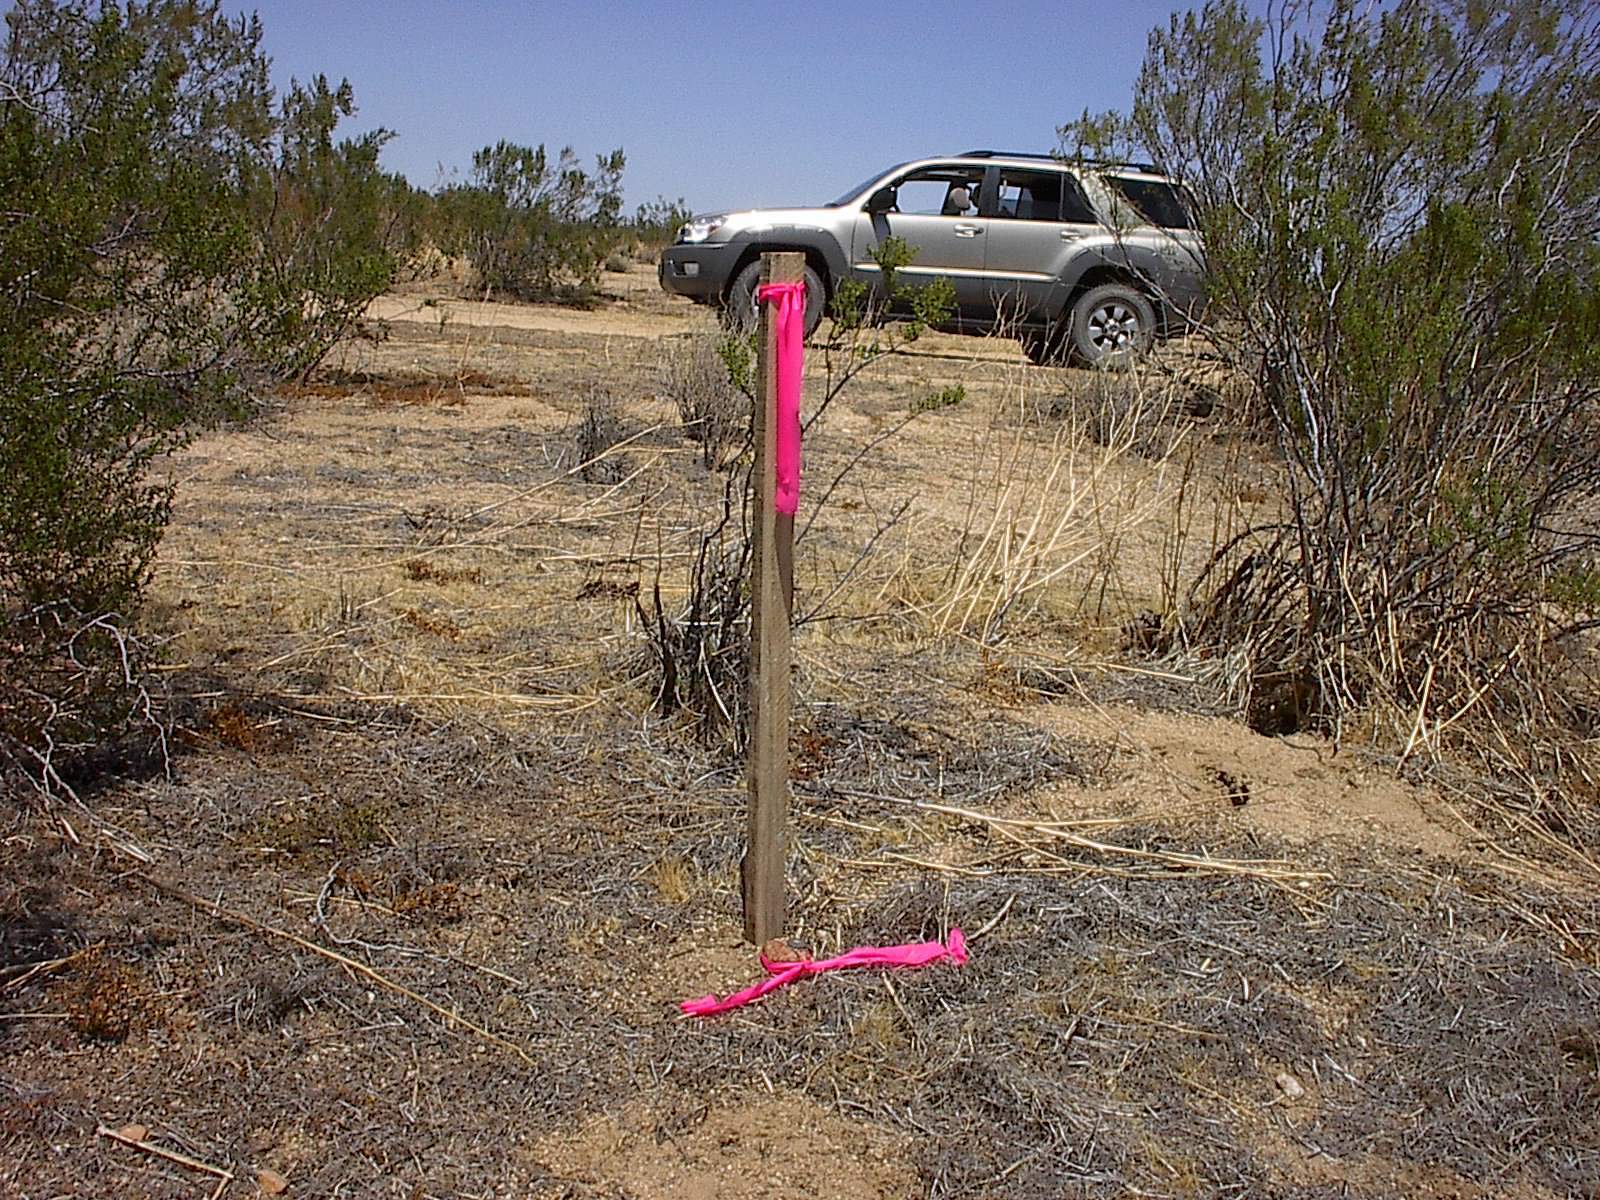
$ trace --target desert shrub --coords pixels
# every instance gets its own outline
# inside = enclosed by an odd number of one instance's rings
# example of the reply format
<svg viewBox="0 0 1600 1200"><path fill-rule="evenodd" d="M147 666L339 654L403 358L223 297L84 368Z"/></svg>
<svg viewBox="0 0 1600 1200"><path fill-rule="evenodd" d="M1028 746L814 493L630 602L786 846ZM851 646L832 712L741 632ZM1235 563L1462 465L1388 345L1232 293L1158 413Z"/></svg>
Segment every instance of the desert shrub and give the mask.
<svg viewBox="0 0 1600 1200"><path fill-rule="evenodd" d="M1343 0L1323 6L1286 6L1262 21L1231 0L1221 0L1153 32L1130 119L1084 117L1061 131L1072 147L1135 139L1196 195L1212 279L1214 341L1258 389L1258 411L1285 464L1290 518L1233 540L1196 582L1185 624L1196 643L1246 647L1261 695L1293 696L1297 715L1336 727L1354 711L1389 712L1413 735L1456 724L1471 711L1546 724L1555 711L1544 650L1594 620L1594 608L1563 602L1560 582L1596 553L1592 498L1600 491L1599 348L1600 196L1600 33L1592 6L1534 1L1502 6L1408 0L1375 9Z"/></svg>
<svg viewBox="0 0 1600 1200"><path fill-rule="evenodd" d="M219 5L180 0L118 5L25 0L10 10L0 72L0 486L0 766L22 767L40 781L63 783L62 758L153 714L143 690L138 644L127 632L170 508L171 484L150 475L157 462L201 427L247 408L255 385L313 362L384 282L384 255L370 246L374 221L340 211L350 178L372 176L331 144L332 123L349 107L348 89L292 90L281 112L273 105L258 20L224 16ZM262 199L263 181L271 179L278 198L309 198L296 215Z"/></svg>
<svg viewBox="0 0 1600 1200"><path fill-rule="evenodd" d="M675 240L678 229L694 215L682 198L672 201L659 195L656 200L639 205L631 222L631 232L636 241L637 255L645 261L653 261L660 251Z"/></svg>
<svg viewBox="0 0 1600 1200"><path fill-rule="evenodd" d="M338 342L358 327L371 300L388 287L419 246L422 198L402 177L382 172L378 153L393 135L382 128L352 139L334 140L337 123L355 112L353 91L347 80L334 87L320 74L305 85L293 80L280 103L273 135L265 153L256 158L248 189L251 225L260 251L252 284L252 304L262 315L259 330L270 348L265 361L274 377L306 376Z"/></svg>
<svg viewBox="0 0 1600 1200"><path fill-rule="evenodd" d="M723 739L736 750L743 747L748 731L748 683L750 644L750 595L748 583L752 559L752 541L740 507L749 503L749 472L739 472L725 479L720 518L700 533L699 542L688 576L688 596L679 611L669 614L662 601L658 579L651 592L648 610L636 593L635 604L642 629L649 638L659 671L656 706L664 716L687 709L700 736L707 741Z"/></svg>
<svg viewBox="0 0 1600 1200"><path fill-rule="evenodd" d="M659 365L660 392L674 404L686 436L700 443L702 462L708 470L718 470L743 446L750 427L750 399L732 380L727 362L729 334L697 333L664 344Z"/></svg>
<svg viewBox="0 0 1600 1200"><path fill-rule="evenodd" d="M593 173L582 170L571 148L564 148L552 162L543 145L533 148L502 141L475 153L471 183L445 189L434 199L436 235L442 250L469 260L477 287L520 299L586 302L596 295L602 265L624 238L620 221L623 150L597 157Z"/></svg>

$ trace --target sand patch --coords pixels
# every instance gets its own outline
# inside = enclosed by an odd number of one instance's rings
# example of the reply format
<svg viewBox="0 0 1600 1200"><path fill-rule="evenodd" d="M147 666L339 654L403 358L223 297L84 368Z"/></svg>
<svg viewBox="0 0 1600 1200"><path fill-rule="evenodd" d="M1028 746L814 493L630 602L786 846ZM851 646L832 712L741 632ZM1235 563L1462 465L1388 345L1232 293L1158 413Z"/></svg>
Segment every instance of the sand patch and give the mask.
<svg viewBox="0 0 1600 1200"><path fill-rule="evenodd" d="M805 1196L815 1200L884 1200L916 1194L915 1179L904 1162L900 1141L870 1125L842 1120L804 1097L781 1093L760 1099L729 1104L656 1104L644 1102L587 1120L578 1130L543 1138L530 1149L533 1160L566 1183L608 1186L638 1200L747 1200L783 1196Z"/></svg>

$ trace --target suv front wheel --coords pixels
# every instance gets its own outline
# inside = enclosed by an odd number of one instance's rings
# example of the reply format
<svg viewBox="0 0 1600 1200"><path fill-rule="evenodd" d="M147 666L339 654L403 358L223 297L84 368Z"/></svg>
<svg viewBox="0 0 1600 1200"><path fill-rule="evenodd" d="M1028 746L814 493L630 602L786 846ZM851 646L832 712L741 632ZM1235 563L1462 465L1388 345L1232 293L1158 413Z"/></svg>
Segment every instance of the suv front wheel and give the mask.
<svg viewBox="0 0 1600 1200"><path fill-rule="evenodd" d="M1132 287L1123 284L1111 283L1092 288L1079 297L1072 307L1069 318L1068 339L1074 355L1086 365L1109 364L1130 361L1145 353L1152 344L1155 331L1155 312L1148 299Z"/></svg>
<svg viewBox="0 0 1600 1200"><path fill-rule="evenodd" d="M745 266L735 277L729 288L725 313L728 324L736 331L744 333L752 331L758 323L755 294L761 280L762 262L758 257ZM825 309L827 296L823 281L818 273L808 264L804 270L806 293L805 337L809 339L821 322Z"/></svg>

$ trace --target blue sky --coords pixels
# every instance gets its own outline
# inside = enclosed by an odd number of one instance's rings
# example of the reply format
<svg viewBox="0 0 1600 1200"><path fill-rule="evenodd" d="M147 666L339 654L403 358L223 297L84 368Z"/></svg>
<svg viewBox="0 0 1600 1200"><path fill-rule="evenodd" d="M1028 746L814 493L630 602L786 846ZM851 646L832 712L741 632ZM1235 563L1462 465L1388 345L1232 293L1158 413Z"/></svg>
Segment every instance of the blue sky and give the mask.
<svg viewBox="0 0 1600 1200"><path fill-rule="evenodd" d="M428 188L452 169L465 173L474 149L501 139L556 148L570 143L585 159L621 145L628 159L624 180L629 208L658 195L686 198L694 209L825 201L879 168L910 157L979 147L1047 151L1055 146L1055 127L1085 108L1127 107L1149 30L1181 5L1172 0L1077 3L745 3L545 2L374 0L228 0L229 10L259 12L277 83L319 72L351 79L360 109L355 129L381 125L397 132L383 161Z"/></svg>

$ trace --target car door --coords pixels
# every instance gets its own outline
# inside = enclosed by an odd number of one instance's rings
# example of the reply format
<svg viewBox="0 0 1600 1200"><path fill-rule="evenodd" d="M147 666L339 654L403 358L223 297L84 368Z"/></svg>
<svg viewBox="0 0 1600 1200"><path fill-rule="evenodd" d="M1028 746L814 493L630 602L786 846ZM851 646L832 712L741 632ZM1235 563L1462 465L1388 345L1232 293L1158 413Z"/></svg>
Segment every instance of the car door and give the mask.
<svg viewBox="0 0 1600 1200"><path fill-rule="evenodd" d="M945 278L953 284L959 318L981 316L988 301L985 273L985 238L989 221L980 215L977 203L984 174L983 166L955 164L914 168L887 185L895 190L896 202L888 213L859 212L854 223L850 247L852 276L868 284L881 299L881 271L872 253L890 236L903 238L913 250L913 260L899 271L901 283L914 286Z"/></svg>
<svg viewBox="0 0 1600 1200"><path fill-rule="evenodd" d="M1029 324L1053 317L1063 302L1061 276L1080 239L1096 232L1099 225L1075 178L1065 171L1026 168L1000 167L996 188L985 207L990 216L985 264L992 306L1005 317Z"/></svg>

